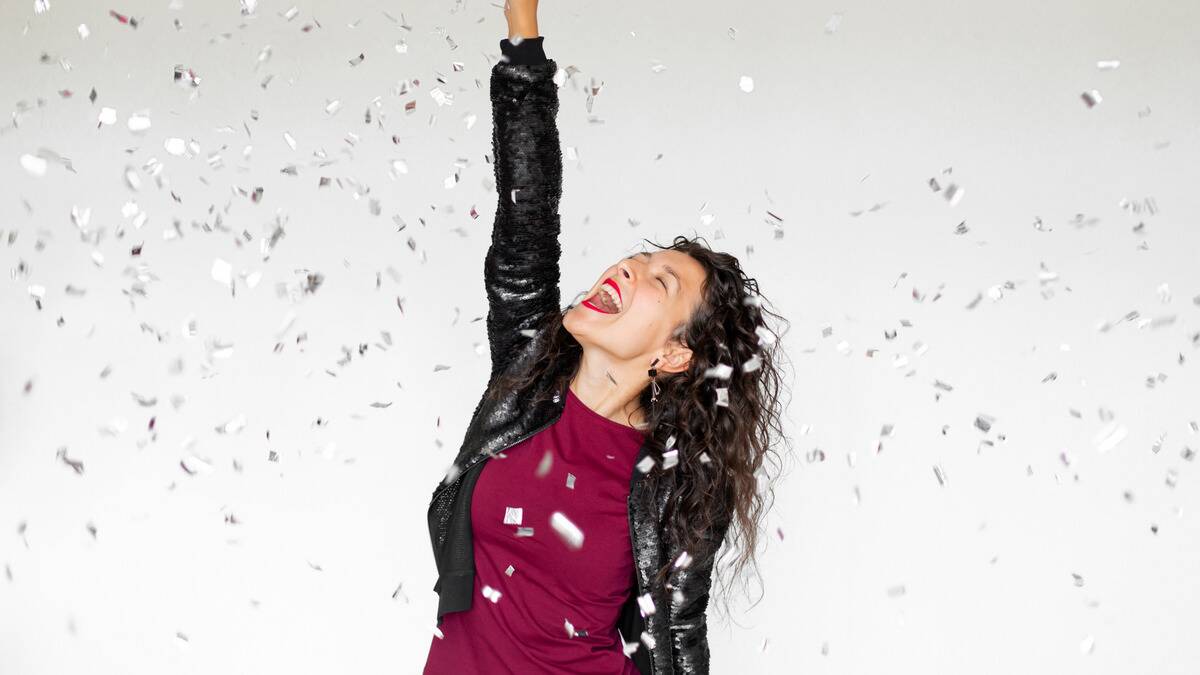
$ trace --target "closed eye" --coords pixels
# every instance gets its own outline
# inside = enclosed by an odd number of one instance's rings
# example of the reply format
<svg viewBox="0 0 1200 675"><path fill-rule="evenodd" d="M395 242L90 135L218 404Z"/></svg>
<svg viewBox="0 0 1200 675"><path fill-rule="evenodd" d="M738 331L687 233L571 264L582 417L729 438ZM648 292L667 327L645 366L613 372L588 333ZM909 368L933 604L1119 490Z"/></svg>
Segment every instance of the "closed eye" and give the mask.
<svg viewBox="0 0 1200 675"><path fill-rule="evenodd" d="M651 257L649 253L644 252L640 252L626 257L626 259L632 259L638 256L644 256L648 259ZM669 293L669 288L665 281L663 277L659 276L661 277L656 277L662 285L665 291Z"/></svg>

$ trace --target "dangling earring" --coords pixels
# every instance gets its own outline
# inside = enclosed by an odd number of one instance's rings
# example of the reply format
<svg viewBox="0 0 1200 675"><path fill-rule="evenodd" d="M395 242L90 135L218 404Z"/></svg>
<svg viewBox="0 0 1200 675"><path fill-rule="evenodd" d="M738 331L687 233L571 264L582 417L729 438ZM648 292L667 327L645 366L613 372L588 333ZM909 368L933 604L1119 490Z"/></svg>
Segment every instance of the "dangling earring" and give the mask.
<svg viewBox="0 0 1200 675"><path fill-rule="evenodd" d="M648 370L648 374L651 378L652 392L652 403L657 402L657 396L661 391L656 379L658 372L653 366L657 364L660 359L656 358L651 365L652 367Z"/></svg>

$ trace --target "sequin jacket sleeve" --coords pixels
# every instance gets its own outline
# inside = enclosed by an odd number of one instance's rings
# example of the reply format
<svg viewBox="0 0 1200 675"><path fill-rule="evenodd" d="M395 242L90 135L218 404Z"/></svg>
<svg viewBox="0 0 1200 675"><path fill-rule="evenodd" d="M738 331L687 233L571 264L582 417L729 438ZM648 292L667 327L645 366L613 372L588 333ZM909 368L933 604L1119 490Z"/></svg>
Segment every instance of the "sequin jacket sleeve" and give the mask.
<svg viewBox="0 0 1200 675"><path fill-rule="evenodd" d="M669 626L673 672L677 675L709 675L710 651L707 636L706 612L710 593L711 581L715 558L728 526L727 524L716 529L708 540L709 555L696 555L689 565L674 569L669 580L672 589L669 607ZM674 562L678 560L683 549L674 545L667 545L668 560Z"/></svg>
<svg viewBox="0 0 1200 675"><path fill-rule="evenodd" d="M553 78L557 70L556 62L548 59L540 63L513 63L502 60L492 67L490 84L493 124L494 171L498 198L490 246L485 258L485 286L489 304L487 327L491 358L490 380L503 370L520 344L527 338L519 332L532 327L549 313L560 310L560 222L558 209L561 193L562 163L556 117L559 104L557 86Z"/></svg>

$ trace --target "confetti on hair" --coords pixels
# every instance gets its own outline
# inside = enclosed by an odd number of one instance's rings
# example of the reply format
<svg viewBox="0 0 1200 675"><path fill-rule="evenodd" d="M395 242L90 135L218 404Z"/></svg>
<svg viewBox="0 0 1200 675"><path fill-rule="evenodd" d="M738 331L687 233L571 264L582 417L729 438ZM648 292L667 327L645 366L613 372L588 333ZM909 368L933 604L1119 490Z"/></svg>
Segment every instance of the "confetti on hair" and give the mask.
<svg viewBox="0 0 1200 675"><path fill-rule="evenodd" d="M669 469L678 464L678 449L673 449L663 453L663 470Z"/></svg>
<svg viewBox="0 0 1200 675"><path fill-rule="evenodd" d="M707 378L716 378L726 380L730 378L733 370L731 366L719 362L718 364L705 370L704 377Z"/></svg>

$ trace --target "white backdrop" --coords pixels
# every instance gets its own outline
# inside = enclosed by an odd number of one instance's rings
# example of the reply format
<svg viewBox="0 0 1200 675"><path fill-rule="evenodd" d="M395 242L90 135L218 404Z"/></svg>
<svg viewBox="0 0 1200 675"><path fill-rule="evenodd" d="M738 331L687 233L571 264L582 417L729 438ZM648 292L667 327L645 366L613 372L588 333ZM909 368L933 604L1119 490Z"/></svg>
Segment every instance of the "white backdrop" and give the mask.
<svg viewBox="0 0 1200 675"><path fill-rule="evenodd" d="M571 74L561 87L563 302L585 289L617 257L683 232L736 254L793 326L785 341L796 371L787 423L796 447L768 520L759 578L744 579L734 626L709 609L713 673L1195 673L1200 666L1200 534L1194 451L1200 449L1200 239L1196 182L1200 4L1185 2L758 2L541 2L546 52ZM494 210L487 80L506 30L500 2L261 2L248 14L237 1L19 2L0 5L0 90L10 112L0 142L0 620L0 673L419 673L436 617L435 573L425 518L427 499L454 455L487 373L482 265Z"/></svg>

